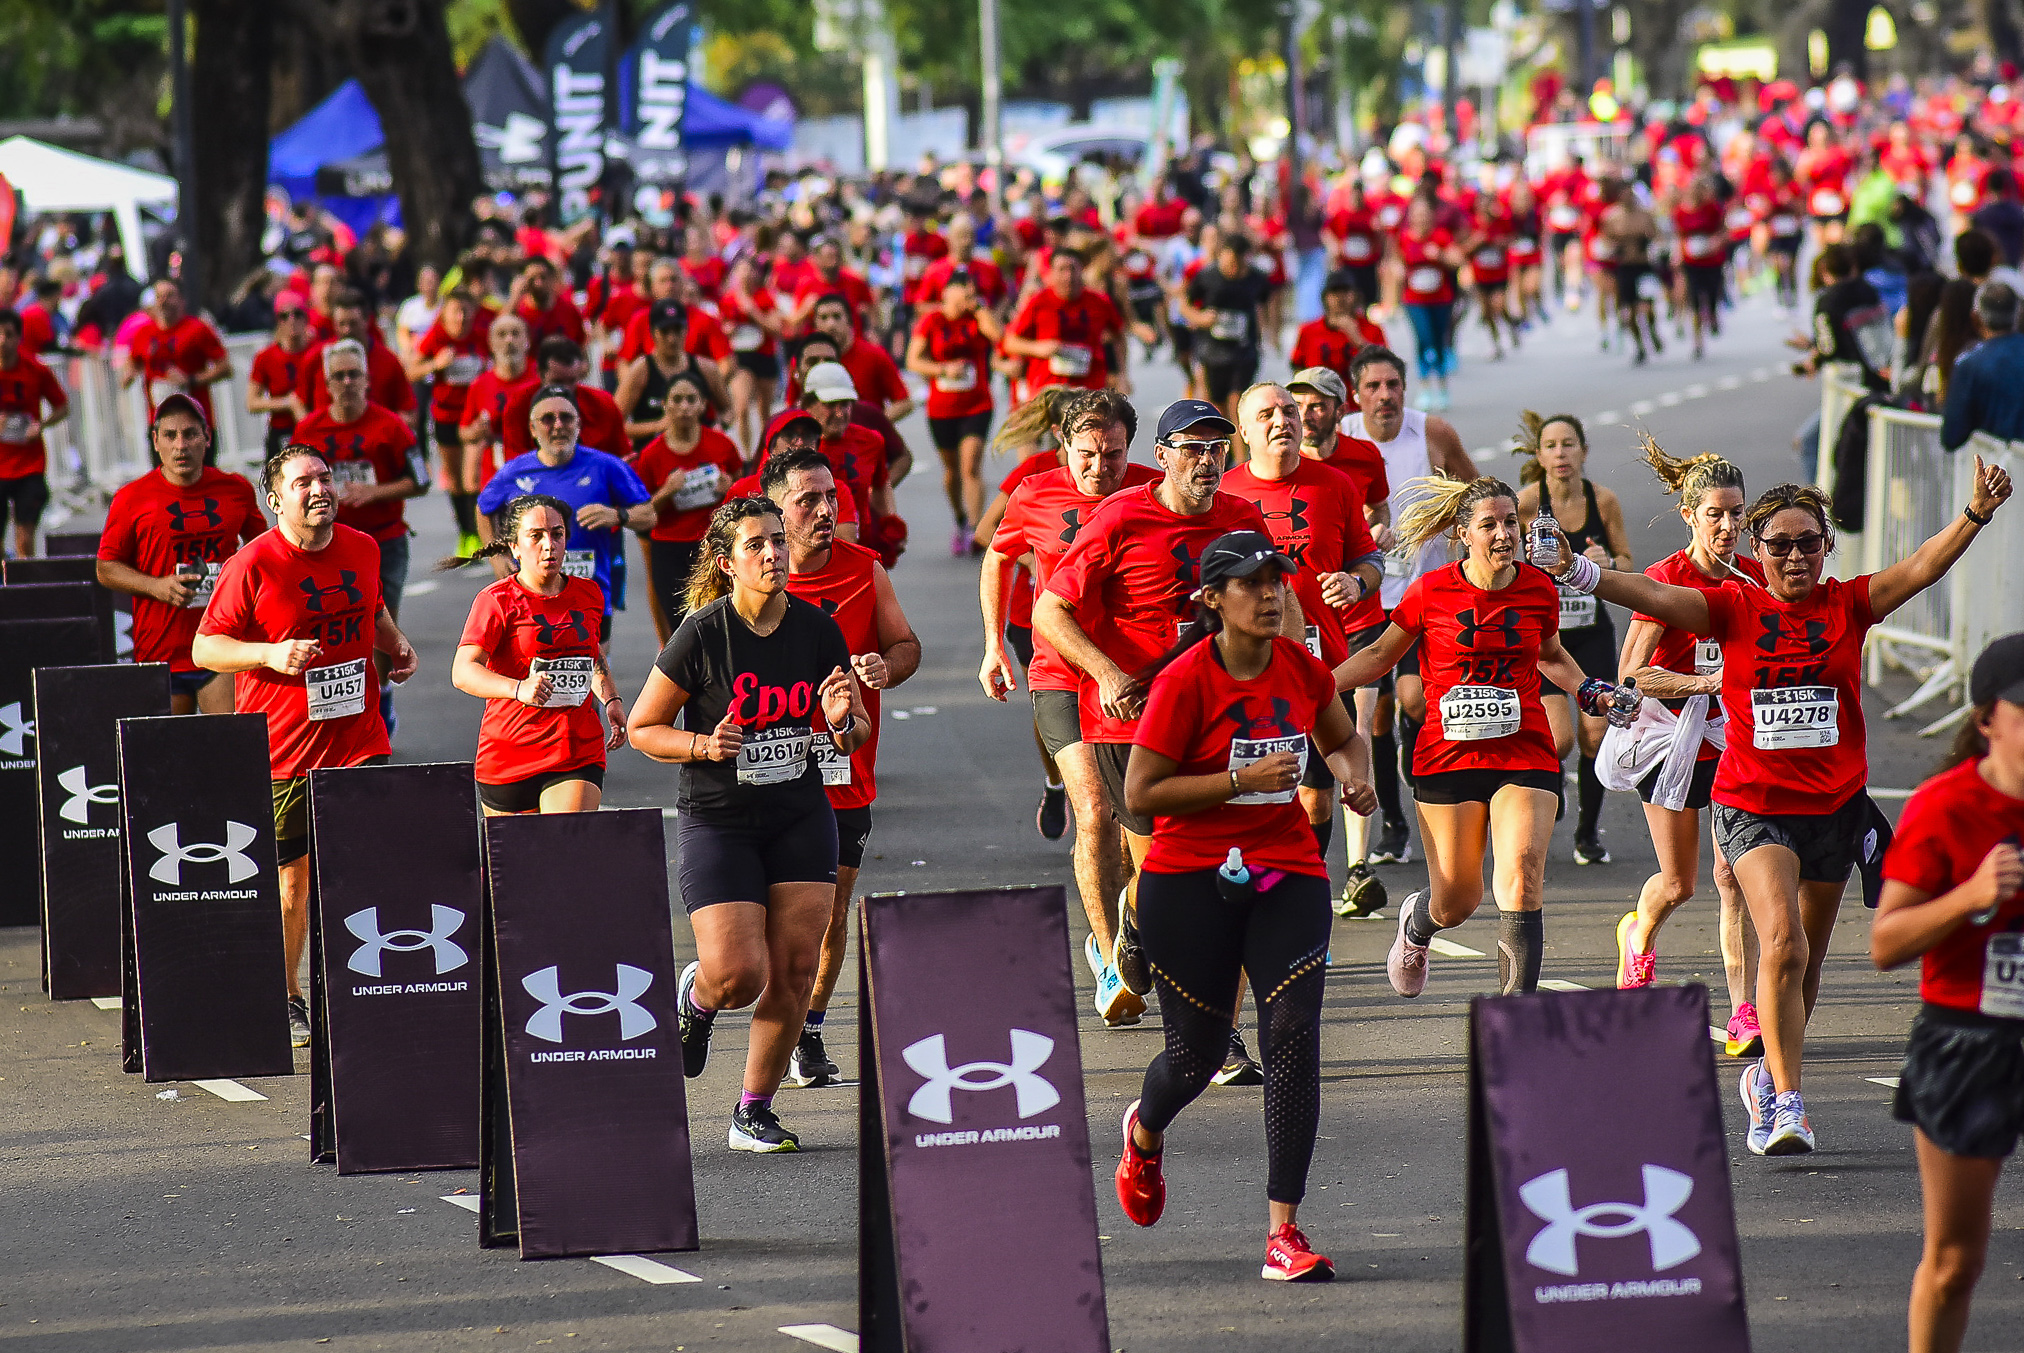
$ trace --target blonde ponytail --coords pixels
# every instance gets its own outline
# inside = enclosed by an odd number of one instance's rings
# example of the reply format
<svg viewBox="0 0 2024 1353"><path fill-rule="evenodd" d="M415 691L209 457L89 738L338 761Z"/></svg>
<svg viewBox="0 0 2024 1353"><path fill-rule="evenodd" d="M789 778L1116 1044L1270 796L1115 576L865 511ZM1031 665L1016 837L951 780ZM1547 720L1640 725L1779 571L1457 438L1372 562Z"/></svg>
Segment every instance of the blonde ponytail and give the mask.
<svg viewBox="0 0 2024 1353"><path fill-rule="evenodd" d="M1413 500L1395 525L1396 546L1393 553L1408 558L1427 542L1451 532L1456 525L1466 520L1477 503L1504 496L1516 503L1517 493L1503 481L1486 476L1467 482L1438 471L1428 477L1409 480L1404 487L1413 493Z"/></svg>
<svg viewBox="0 0 2024 1353"><path fill-rule="evenodd" d="M1641 459L1650 467L1668 495L1679 495L1683 505L1692 511L1711 489L1726 487L1744 491L1744 478L1740 469L1717 453L1709 452L1685 459L1668 456L1647 430L1640 429L1638 433L1641 449Z"/></svg>

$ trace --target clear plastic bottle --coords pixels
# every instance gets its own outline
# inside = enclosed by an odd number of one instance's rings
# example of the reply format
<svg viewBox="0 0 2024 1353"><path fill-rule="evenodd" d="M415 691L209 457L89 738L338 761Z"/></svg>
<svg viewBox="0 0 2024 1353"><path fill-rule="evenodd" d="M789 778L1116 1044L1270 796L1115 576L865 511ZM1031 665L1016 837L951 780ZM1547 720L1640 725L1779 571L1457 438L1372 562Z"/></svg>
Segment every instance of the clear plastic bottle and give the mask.
<svg viewBox="0 0 2024 1353"><path fill-rule="evenodd" d="M1247 900L1251 894L1251 873L1244 861L1240 848L1231 847L1225 862L1217 871L1217 883L1219 891L1230 901Z"/></svg>
<svg viewBox="0 0 2024 1353"><path fill-rule="evenodd" d="M1544 484L1540 488L1541 498L1539 512L1530 526L1527 551L1530 562L1539 567L1550 571L1560 563L1560 551L1557 521L1553 514Z"/></svg>
<svg viewBox="0 0 2024 1353"><path fill-rule="evenodd" d="M1628 678L1616 688L1608 716L1609 722L1619 727L1628 728L1636 721L1642 699L1634 678Z"/></svg>

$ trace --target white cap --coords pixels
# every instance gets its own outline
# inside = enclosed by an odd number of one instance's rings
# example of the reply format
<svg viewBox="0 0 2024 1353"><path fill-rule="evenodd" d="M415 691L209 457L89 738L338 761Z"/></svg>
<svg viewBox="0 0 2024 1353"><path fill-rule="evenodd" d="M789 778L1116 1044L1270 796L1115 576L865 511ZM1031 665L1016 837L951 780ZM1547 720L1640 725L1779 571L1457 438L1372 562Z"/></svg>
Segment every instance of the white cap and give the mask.
<svg viewBox="0 0 2024 1353"><path fill-rule="evenodd" d="M810 368L803 376L803 389L822 403L857 401L858 394L853 380L846 368L835 362L821 362Z"/></svg>

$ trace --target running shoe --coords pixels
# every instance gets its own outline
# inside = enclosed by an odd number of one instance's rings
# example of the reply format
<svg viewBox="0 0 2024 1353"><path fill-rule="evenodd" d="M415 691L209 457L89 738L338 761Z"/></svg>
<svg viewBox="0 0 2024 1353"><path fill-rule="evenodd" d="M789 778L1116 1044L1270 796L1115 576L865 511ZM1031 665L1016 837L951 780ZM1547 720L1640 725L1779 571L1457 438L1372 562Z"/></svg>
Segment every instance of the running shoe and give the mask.
<svg viewBox="0 0 2024 1353"><path fill-rule="evenodd" d="M1574 842L1573 851L1575 862L1581 865L1592 865L1611 863L1611 855L1601 844L1597 836L1577 833Z"/></svg>
<svg viewBox="0 0 2024 1353"><path fill-rule="evenodd" d="M1772 1125L1762 1155L1777 1156L1811 1153L1816 1147L1816 1138L1810 1126L1800 1092L1790 1091L1777 1094Z"/></svg>
<svg viewBox="0 0 2024 1353"><path fill-rule="evenodd" d="M1083 951L1085 961L1095 980L1100 984L1108 964L1102 952L1101 945L1093 931L1092 932L1086 935Z"/></svg>
<svg viewBox="0 0 2024 1353"><path fill-rule="evenodd" d="M1631 946L1630 936L1639 916L1634 908L1621 918L1616 929L1616 940L1619 957L1616 985L1619 990L1651 986L1655 976L1655 952L1637 952Z"/></svg>
<svg viewBox="0 0 2024 1353"><path fill-rule="evenodd" d="M839 1067L827 1056L822 1033L819 1028L804 1027L790 1060L787 1082L802 1088L827 1086L839 1075Z"/></svg>
<svg viewBox="0 0 2024 1353"><path fill-rule="evenodd" d="M1044 787L1036 818L1037 831L1047 840L1059 840L1064 835L1067 824L1067 811L1065 787L1049 785Z"/></svg>
<svg viewBox="0 0 2024 1353"><path fill-rule="evenodd" d="M1274 1230L1269 1239L1261 1277L1266 1280L1293 1282L1330 1282L1335 1276L1332 1261L1314 1251L1304 1234L1292 1223L1288 1221Z"/></svg>
<svg viewBox="0 0 2024 1353"><path fill-rule="evenodd" d="M1737 1008L1726 1028L1725 1054L1733 1058L1755 1057L1762 1055L1763 1045L1761 1029L1756 1009L1751 1002L1743 1002Z"/></svg>
<svg viewBox="0 0 2024 1353"><path fill-rule="evenodd" d="M1387 955L1387 975L1396 993L1404 997L1416 997L1423 991L1428 975L1428 946L1413 944L1406 935L1406 921L1420 893L1416 892L1407 897L1400 906L1397 936Z"/></svg>
<svg viewBox="0 0 2024 1353"><path fill-rule="evenodd" d="M483 544L479 535L474 532L468 532L459 534L457 552L459 556L467 558L476 554Z"/></svg>
<svg viewBox="0 0 2024 1353"><path fill-rule="evenodd" d="M695 1008L692 1001L693 986L700 967L699 961L693 961L683 970L678 985L677 1014L685 1077L693 1079L701 1074L707 1062L715 1012L703 1013Z"/></svg>
<svg viewBox="0 0 2024 1353"><path fill-rule="evenodd" d="M1121 907L1119 928L1114 939L1111 961L1114 968L1127 990L1142 997L1152 990L1153 980L1149 964L1141 946L1133 912L1130 907Z"/></svg>
<svg viewBox="0 0 2024 1353"><path fill-rule="evenodd" d="M1233 1028L1225 1063L1212 1077L1212 1083L1219 1086L1255 1086L1263 1084L1263 1073L1257 1063L1251 1059L1240 1033Z"/></svg>
<svg viewBox="0 0 2024 1353"><path fill-rule="evenodd" d="M799 1152L798 1136L783 1127L769 1105L754 1102L740 1105L733 1113L728 1134L728 1144L731 1149L763 1154Z"/></svg>
<svg viewBox="0 0 2024 1353"><path fill-rule="evenodd" d="M1333 907L1336 915L1348 919L1356 919L1370 916L1380 910L1388 902L1388 891L1367 864L1359 863L1349 868L1344 886Z"/></svg>
<svg viewBox="0 0 2024 1353"><path fill-rule="evenodd" d="M290 997L287 1002L291 1044L292 1048L306 1048L310 1046L312 1036L308 1010L305 999L298 997Z"/></svg>
<svg viewBox="0 0 2024 1353"><path fill-rule="evenodd" d="M1128 1027L1139 1023L1146 1007L1143 998L1125 987L1115 967L1106 964L1098 978L1094 1000L1095 1008L1109 1028Z"/></svg>
<svg viewBox="0 0 2024 1353"><path fill-rule="evenodd" d="M1163 1214L1165 1194L1161 1155L1148 1155L1135 1145L1133 1131L1138 1119L1139 1101L1135 1100L1126 1110L1123 1120L1123 1145L1120 1161L1115 1173L1116 1190L1122 1212L1139 1227L1151 1227Z"/></svg>
<svg viewBox="0 0 2024 1353"><path fill-rule="evenodd" d="M953 530L951 541L951 557L961 557L968 554L972 538L968 529L959 524Z"/></svg>
<svg viewBox="0 0 2024 1353"><path fill-rule="evenodd" d="M1765 1154L1774 1124L1776 1096L1774 1083L1761 1059L1745 1066L1739 1081L1739 1094L1749 1115L1750 1125L1746 1141L1749 1151L1759 1155Z"/></svg>
<svg viewBox="0 0 2024 1353"><path fill-rule="evenodd" d="M1366 857L1366 864L1406 864L1411 862L1413 857L1407 825L1402 821L1385 821L1382 826L1376 843Z"/></svg>

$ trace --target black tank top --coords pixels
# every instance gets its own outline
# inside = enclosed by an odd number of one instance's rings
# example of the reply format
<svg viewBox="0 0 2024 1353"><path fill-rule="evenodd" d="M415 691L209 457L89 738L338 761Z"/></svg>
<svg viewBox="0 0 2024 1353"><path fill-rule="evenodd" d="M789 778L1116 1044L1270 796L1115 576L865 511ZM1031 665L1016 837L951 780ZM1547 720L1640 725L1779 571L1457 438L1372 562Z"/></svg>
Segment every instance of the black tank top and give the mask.
<svg viewBox="0 0 2024 1353"><path fill-rule="evenodd" d="M1593 484L1584 477L1582 482L1585 505L1584 522L1580 528L1573 528L1563 521L1560 526L1573 551L1584 555L1591 545L1600 544L1606 550L1611 550ZM1612 624L1608 614L1599 604L1594 609L1595 620L1590 625L1581 627L1582 632ZM1540 485L1543 504L1550 510L1550 493L1543 480Z"/></svg>
<svg viewBox="0 0 2024 1353"><path fill-rule="evenodd" d="M692 375L700 382L703 374L692 357L682 371L671 374L665 373L650 353L646 358L646 378L644 388L630 418L634 423L661 422L666 396L676 378L685 375ZM703 382L704 410L700 421L705 426L716 426L718 412L707 384ZM644 437L634 438L635 450L641 450L659 433L651 433Z"/></svg>

